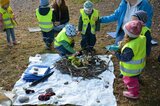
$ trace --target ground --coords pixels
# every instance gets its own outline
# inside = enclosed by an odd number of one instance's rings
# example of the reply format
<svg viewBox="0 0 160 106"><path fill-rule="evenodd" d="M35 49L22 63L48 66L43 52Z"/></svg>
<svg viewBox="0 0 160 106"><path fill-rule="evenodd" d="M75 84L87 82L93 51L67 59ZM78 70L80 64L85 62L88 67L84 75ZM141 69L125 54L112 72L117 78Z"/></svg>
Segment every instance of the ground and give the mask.
<svg viewBox="0 0 160 106"><path fill-rule="evenodd" d="M0 82L0 87L6 90L11 90L16 82L21 76L28 64L28 60L29 56L34 56L35 54L48 53L46 52L53 53L57 51L48 51L44 49L44 44L42 40L41 34L40 32L32 33L28 32L28 27L34 27L39 26L35 17L35 10L38 6L38 0L12 0L11 5L14 11L18 22L18 26L15 29L17 40L21 42L20 44L13 47L9 49L6 45L5 33L0 33L0 77L1 75ZM135 101L135 100L126 99L126 98L122 96L122 91L125 89L122 82L122 79L118 78L117 77L119 73L119 68L117 60L114 56L113 60L115 68L115 74L116 76L114 86L114 93L116 97L119 106L160 106L160 94L159 90L160 88L159 83L160 79L159 74L160 76L160 63L157 59L160 54L160 46L153 46L151 56L147 60L147 64L145 70L142 74L142 78L143 84L141 84L140 99ZM106 36L106 31L115 31L116 23L106 24L101 26L101 31L97 35L97 43L95 48L99 54L107 54L103 47L114 42L114 40ZM155 40L160 41L160 5L159 0L150 0L151 4L152 4L154 9L154 13L152 29L152 35ZM100 10L100 16L107 15L113 12L118 5L120 0L99 0L100 2L95 3L94 7ZM70 16L70 22L76 25L78 22L79 10L82 6L81 2L77 0L67 0L67 5L69 6ZM76 39L76 49L79 49L79 44L80 40L78 36Z"/></svg>

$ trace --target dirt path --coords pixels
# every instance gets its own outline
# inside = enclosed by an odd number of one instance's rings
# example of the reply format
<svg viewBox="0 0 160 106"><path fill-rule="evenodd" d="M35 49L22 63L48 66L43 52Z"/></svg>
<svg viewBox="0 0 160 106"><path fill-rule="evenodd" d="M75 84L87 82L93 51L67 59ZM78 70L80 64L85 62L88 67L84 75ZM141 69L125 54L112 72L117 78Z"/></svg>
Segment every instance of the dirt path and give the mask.
<svg viewBox="0 0 160 106"><path fill-rule="evenodd" d="M26 68L28 64L28 60L29 56L34 55L38 53L44 53L49 52L44 49L44 45L40 33L29 33L27 28L29 27L33 27L37 26L37 22L35 16L35 10L38 6L38 0L12 0L12 6L17 16L18 25L16 29L16 32L17 38L22 43L10 49L6 48L5 34L0 35L0 77L1 75L0 82L0 87L4 87L4 89L9 90L11 90L14 84L20 77ZM160 55L160 47L158 46L154 46L156 47L153 47L151 56L147 59L148 63L146 69L142 75L142 79L144 84L143 87L141 84L141 96L139 100L135 101L130 100L123 97L122 94L123 89L124 91L122 80L117 78L115 79L114 90L114 94L116 95L117 101L119 106L159 106L160 104L160 94L159 90L160 88L159 84L160 78L159 79L160 71L160 63L157 62L157 57L159 53ZM102 24L100 33L98 33L97 37L97 41L96 48L99 54L105 54L105 50L102 48L108 44L112 44L114 42L113 39L110 39L105 36L106 31L115 31L116 24L112 22L112 24L103 25ZM153 37L160 41L160 7L159 0L151 0L152 5L153 4L155 11L153 20L153 24L152 31ZM113 12L116 7L118 6L119 2L116 0L101 0L101 2L95 4L95 7L99 10L101 15L108 15ZM71 23L73 23L77 25L78 22L79 10L82 6L82 4L78 3L77 4L75 0L67 0L67 3L69 7ZM119 73L117 60L114 57L113 60L115 63L115 75L117 76ZM77 39L77 41L76 45L78 45L77 48L79 48L79 44L80 40Z"/></svg>

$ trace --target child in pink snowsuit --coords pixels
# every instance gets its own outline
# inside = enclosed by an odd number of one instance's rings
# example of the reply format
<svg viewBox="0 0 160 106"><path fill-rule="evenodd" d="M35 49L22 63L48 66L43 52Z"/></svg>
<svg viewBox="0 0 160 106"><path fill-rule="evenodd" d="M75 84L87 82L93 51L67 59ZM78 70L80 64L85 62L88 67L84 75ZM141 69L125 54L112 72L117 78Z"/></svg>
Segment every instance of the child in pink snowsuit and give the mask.
<svg viewBox="0 0 160 106"><path fill-rule="evenodd" d="M120 69L121 73L123 76L123 81L126 86L128 90L127 91L123 91L123 96L127 97L128 98L136 99L139 98L139 91L140 89L138 77L141 73L145 66L146 50L146 37L144 36L139 36L141 32L143 26L143 22L138 20L134 20L129 22L124 25L123 29L125 33L125 37L124 38L120 44L120 51L116 52L115 54L118 59L120 62Z"/></svg>

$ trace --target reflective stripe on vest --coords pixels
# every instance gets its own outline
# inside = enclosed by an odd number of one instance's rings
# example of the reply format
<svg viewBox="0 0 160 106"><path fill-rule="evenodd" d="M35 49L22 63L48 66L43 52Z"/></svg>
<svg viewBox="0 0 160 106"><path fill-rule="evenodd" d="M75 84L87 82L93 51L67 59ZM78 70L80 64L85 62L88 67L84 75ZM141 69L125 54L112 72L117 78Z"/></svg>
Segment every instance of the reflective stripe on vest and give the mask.
<svg viewBox="0 0 160 106"><path fill-rule="evenodd" d="M11 15L13 15L6 10L2 8L0 8L0 12L2 15L4 26L5 29L9 28L13 28L14 26L11 20Z"/></svg>
<svg viewBox="0 0 160 106"><path fill-rule="evenodd" d="M145 66L146 48L146 37L144 36L139 36L139 37L125 44L121 51L122 53L123 51L126 47L127 47L131 48L134 54L134 56L131 61L127 62L122 62L121 60L120 65L120 69L121 73L125 76L134 76L140 74L141 72Z"/></svg>
<svg viewBox="0 0 160 106"><path fill-rule="evenodd" d="M65 41L69 43L70 45L72 42L72 41L66 34L66 29L64 27L60 33L59 33L55 39L54 44L55 47L57 47L61 46L60 42L63 41Z"/></svg>
<svg viewBox="0 0 160 106"><path fill-rule="evenodd" d="M120 68L123 72L128 73L130 73L132 75L137 75L141 73L143 69L144 68L137 70L129 70L125 68L122 66L120 66Z"/></svg>
<svg viewBox="0 0 160 106"><path fill-rule="evenodd" d="M145 58L138 60L132 60L128 62L125 63L129 64L140 64L144 62L145 62Z"/></svg>
<svg viewBox="0 0 160 106"><path fill-rule="evenodd" d="M39 9L36 9L36 14L39 24L39 26L43 32L48 32L52 30L54 26L53 27L52 16L53 13L51 8L47 15L44 16L39 13Z"/></svg>
<svg viewBox="0 0 160 106"><path fill-rule="evenodd" d="M99 14L98 10L94 9L93 8L93 12L90 19L89 19L88 15L84 12L84 9L80 9L80 12L82 16L83 25L82 28L82 34L85 34L89 23L90 23L91 27L91 33L94 34L95 34L95 27L96 29L95 22L98 20Z"/></svg>

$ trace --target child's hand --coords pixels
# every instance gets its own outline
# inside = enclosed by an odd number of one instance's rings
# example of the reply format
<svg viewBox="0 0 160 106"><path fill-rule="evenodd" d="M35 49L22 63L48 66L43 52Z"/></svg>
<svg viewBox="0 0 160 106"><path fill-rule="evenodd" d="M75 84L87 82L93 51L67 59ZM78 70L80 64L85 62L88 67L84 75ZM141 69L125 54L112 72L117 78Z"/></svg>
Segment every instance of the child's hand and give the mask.
<svg viewBox="0 0 160 106"><path fill-rule="evenodd" d="M74 56L78 56L82 55L82 52L81 51L77 51L77 52L72 55Z"/></svg>
<svg viewBox="0 0 160 106"><path fill-rule="evenodd" d="M122 47L123 43L123 41L119 41L118 44L119 47Z"/></svg>
<svg viewBox="0 0 160 106"><path fill-rule="evenodd" d="M109 51L114 55L115 53L115 51Z"/></svg>

